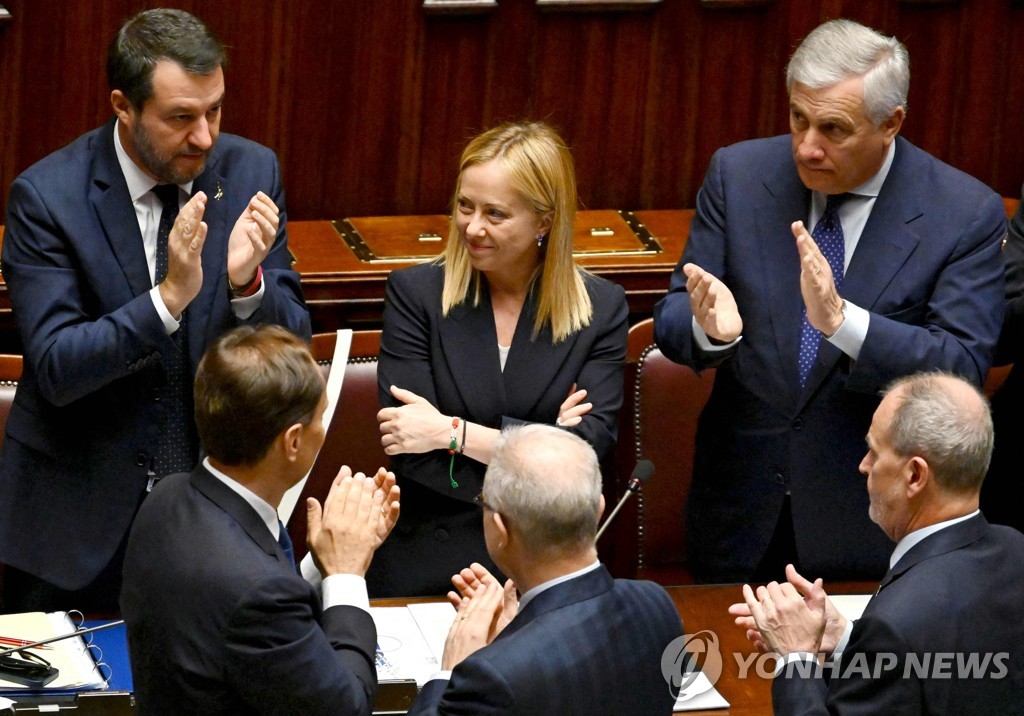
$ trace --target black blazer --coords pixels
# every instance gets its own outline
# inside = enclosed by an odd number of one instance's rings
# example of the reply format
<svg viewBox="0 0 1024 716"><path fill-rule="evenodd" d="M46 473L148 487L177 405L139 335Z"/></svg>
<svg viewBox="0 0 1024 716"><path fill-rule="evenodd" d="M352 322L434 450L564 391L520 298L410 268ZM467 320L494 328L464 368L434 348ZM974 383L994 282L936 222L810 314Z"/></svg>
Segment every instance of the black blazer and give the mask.
<svg viewBox="0 0 1024 716"><path fill-rule="evenodd" d="M589 274L584 278L594 308L591 324L556 345L552 343L550 329L546 328L532 341L536 297L528 297L517 326L504 372L500 368L495 321L485 282L478 307L466 302L454 308L446 318L441 311L443 268L433 262L394 272L388 277L378 373L380 402L387 407L399 404L388 390L391 384L419 394L444 413L497 429L511 420L554 424L559 408L574 384L588 390L587 400L595 406L572 431L589 441L601 458L609 452L617 436L617 413L621 405L628 325L628 309L622 287ZM449 479L450 454L445 449L424 454L395 456L392 465L400 480L414 480L437 492L469 503L480 491L486 466L466 457L456 456L454 476L460 487L452 489Z"/></svg>
<svg viewBox="0 0 1024 716"><path fill-rule="evenodd" d="M376 687L374 660L377 633L370 615L357 607L341 606L322 612L319 594L296 572L256 511L231 489L201 467L193 473L170 476L159 482L142 506L132 530L125 560L121 605L126 624L139 714L370 714Z"/></svg>

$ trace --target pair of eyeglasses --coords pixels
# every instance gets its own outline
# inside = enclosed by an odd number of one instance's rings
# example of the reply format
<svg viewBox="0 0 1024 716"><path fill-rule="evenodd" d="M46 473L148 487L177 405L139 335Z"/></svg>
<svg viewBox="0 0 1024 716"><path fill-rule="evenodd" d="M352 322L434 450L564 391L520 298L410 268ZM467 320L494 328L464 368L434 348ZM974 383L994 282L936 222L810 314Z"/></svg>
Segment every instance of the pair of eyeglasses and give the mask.
<svg viewBox="0 0 1024 716"><path fill-rule="evenodd" d="M483 491L473 498L474 503L483 508L485 508L493 512L498 512L486 501Z"/></svg>
<svg viewBox="0 0 1024 716"><path fill-rule="evenodd" d="M28 650L23 650L0 657L0 679L19 684L32 687L39 687L44 686L57 677L58 673L46 659Z"/></svg>

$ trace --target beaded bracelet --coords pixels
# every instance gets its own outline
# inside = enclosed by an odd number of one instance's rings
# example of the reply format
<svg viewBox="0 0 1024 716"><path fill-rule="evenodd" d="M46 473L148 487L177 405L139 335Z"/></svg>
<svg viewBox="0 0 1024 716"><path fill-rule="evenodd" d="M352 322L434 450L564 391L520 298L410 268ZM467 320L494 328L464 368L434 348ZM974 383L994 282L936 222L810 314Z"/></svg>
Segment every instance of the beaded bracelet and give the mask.
<svg viewBox="0 0 1024 716"><path fill-rule="evenodd" d="M459 486L455 480L453 475L454 469L455 455L458 445L458 427L461 419L453 416L452 423L452 428L448 450L451 456L449 471L450 483L453 488L458 488Z"/></svg>

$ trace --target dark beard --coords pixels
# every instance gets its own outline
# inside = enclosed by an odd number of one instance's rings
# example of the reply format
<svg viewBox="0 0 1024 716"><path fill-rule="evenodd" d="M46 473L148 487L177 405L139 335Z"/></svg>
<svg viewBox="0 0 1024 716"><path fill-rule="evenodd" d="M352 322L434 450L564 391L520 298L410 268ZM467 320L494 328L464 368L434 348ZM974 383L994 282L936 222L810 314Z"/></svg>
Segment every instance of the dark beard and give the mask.
<svg viewBox="0 0 1024 716"><path fill-rule="evenodd" d="M161 157L151 142L140 121L136 121L132 130L132 140L136 152L145 169L162 182L181 185L193 181L205 170L205 161L194 172L182 173L175 170L171 163L173 156L168 159Z"/></svg>

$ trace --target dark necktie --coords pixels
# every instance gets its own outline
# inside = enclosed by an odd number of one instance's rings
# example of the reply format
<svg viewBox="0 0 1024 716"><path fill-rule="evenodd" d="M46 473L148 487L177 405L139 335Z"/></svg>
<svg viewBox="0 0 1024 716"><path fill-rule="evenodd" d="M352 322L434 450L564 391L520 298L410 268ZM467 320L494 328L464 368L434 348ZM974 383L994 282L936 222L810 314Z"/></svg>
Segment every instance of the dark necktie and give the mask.
<svg viewBox="0 0 1024 716"><path fill-rule="evenodd" d="M844 236L838 213L839 206L851 195L847 194L828 195L824 212L814 228L812 237L830 266L837 292L841 289L844 276L845 244ZM798 359L799 374L801 388L805 385L817 355L821 334L808 323L806 305L803 310Z"/></svg>
<svg viewBox="0 0 1024 716"><path fill-rule="evenodd" d="M279 533L278 542L282 550L293 568L295 567L295 555L292 541L288 532L284 524L279 519Z"/></svg>
<svg viewBox="0 0 1024 716"><path fill-rule="evenodd" d="M191 406L191 382L188 377L187 360L187 334L186 313L182 312L179 329L169 337L173 346L162 354L162 362L167 378L167 382L161 398L166 417L153 461L153 472L159 476L192 470L195 464L196 454ZM169 235L179 212L179 187L174 184L156 185L152 190L160 200L163 207L158 227L156 259L155 286L166 278L168 268L168 243Z"/></svg>

